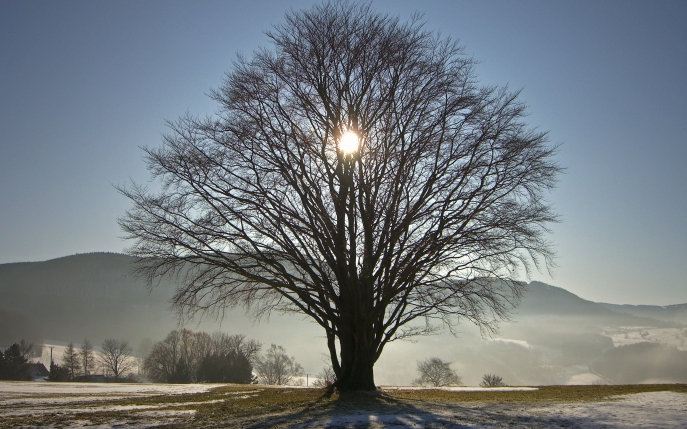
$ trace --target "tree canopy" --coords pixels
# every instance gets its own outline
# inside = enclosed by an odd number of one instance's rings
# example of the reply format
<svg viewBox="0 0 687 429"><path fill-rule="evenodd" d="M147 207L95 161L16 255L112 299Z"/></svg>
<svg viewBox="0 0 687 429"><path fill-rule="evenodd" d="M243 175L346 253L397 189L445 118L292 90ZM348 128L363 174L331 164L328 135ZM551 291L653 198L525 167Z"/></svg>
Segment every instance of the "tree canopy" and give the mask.
<svg viewBox="0 0 687 429"><path fill-rule="evenodd" d="M554 186L559 169L545 135L524 123L525 105L507 88L479 86L474 71L475 61L454 41L425 30L420 17L405 21L373 11L369 5L331 2L288 13L284 22L267 33L272 47L259 50L249 58L239 57L220 87L210 95L218 104L217 114L205 119L187 115L172 123L161 147L145 149L148 168L162 188L154 192L136 184L119 190L134 203L119 224L134 243L128 252L140 258L139 272L153 282L161 275L177 273L182 283L173 300L180 309L192 313L242 305L258 316L275 310L305 313L324 329L338 388L342 390L375 389L373 367L388 341L430 333L463 317L490 331L520 296L522 285L513 279L541 263L550 266L553 254L545 236L547 224L557 219L543 196Z"/></svg>

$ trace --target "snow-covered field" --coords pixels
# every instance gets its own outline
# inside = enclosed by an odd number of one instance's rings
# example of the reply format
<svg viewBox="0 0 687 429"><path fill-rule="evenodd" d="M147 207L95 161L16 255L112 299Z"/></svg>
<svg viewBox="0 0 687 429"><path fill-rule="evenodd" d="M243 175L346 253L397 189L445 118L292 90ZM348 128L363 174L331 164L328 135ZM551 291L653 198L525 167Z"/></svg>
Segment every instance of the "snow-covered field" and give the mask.
<svg viewBox="0 0 687 429"><path fill-rule="evenodd" d="M195 402L189 401L154 403L143 405L121 405L117 402L155 397L182 398L186 395L208 392L218 384L174 384L78 383L24 382L14 382L2 381L0 385L0 427L15 427L25 423L19 420L8 421L8 426L3 425L10 418L26 418L26 427L67 427L110 428L119 427L141 428L173 423L194 413L193 406L218 401L214 400ZM132 418L127 423L115 418L108 422L95 424L94 421L102 421L98 414L114 412L130 414ZM83 415L98 417L93 420L87 418Z"/></svg>
<svg viewBox="0 0 687 429"><path fill-rule="evenodd" d="M2 381L0 385L0 401L4 401L6 398L14 396L38 398L55 398L65 394L92 398L96 396L107 396L111 395L128 396L174 395L206 392L220 385L217 384L174 384L122 383L78 383L66 382L62 383L42 382L16 382Z"/></svg>
<svg viewBox="0 0 687 429"><path fill-rule="evenodd" d="M605 335L612 337L614 347L616 347L643 342L650 342L673 346L680 350L687 350L687 329L683 328L660 328L636 326L626 326L606 331Z"/></svg>
<svg viewBox="0 0 687 429"><path fill-rule="evenodd" d="M562 427L591 428L687 428L687 394L665 391L622 396L599 402L555 403L443 403L427 401L405 401L398 409L386 407L377 409L368 407L365 411L346 409L317 413L273 414L262 416L253 416L237 421L221 422L221 427L282 427L296 429L318 427L348 428L353 427L377 428L382 427L431 428L558 428ZM88 383L0 382L0 427L142 428L180 424L196 427L193 419L198 407L253 398L266 387L237 387L230 392L194 395L210 391L219 385L114 384ZM463 387L451 389L471 392L485 390L477 387ZM533 390L537 388L503 388L502 391ZM391 393L400 388L383 388Z"/></svg>
<svg viewBox="0 0 687 429"><path fill-rule="evenodd" d="M498 404L458 406L422 407L414 411L395 414L353 413L342 415L325 416L288 427L298 428L315 427L328 427L341 428L356 427L375 428L379 427L480 429L485 428L577 428L581 429L622 428L687 428L687 395L673 392L655 392L624 396L613 401L592 403L556 404L538 406Z"/></svg>

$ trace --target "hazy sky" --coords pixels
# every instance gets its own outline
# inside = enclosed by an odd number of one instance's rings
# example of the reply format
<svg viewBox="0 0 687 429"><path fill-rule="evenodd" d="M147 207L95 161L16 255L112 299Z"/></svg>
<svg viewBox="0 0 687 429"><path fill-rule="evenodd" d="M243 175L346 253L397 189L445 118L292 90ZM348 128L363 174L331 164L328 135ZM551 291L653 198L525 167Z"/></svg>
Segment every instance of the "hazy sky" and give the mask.
<svg viewBox="0 0 687 429"><path fill-rule="evenodd" d="M416 11L424 12L428 28L458 39L480 63L476 70L482 83L522 89L521 99L530 106L529 124L550 132L551 142L562 144L558 160L567 170L550 199L563 218L551 234L560 258L552 279L545 271L532 277L596 301L661 305L687 302L687 2L683 1L499 1L423 1L373 1L373 8L406 18ZM145 183L148 179L139 146L159 146L165 118L173 120L187 111L196 114L214 113L215 105L204 95L217 86L239 52L248 55L268 42L263 32L283 20L285 11L308 7L313 1L191 2L151 1L55 1L45 2L0 0L0 263L44 260L76 253L99 251L121 252L126 246L115 221L130 205L111 185L134 181Z"/></svg>

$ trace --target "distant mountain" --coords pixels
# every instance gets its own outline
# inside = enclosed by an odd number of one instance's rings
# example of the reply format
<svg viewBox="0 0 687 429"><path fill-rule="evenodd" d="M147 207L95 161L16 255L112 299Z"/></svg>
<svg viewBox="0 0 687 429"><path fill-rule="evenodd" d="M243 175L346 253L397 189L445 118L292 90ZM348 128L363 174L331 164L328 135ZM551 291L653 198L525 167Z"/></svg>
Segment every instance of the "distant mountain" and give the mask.
<svg viewBox="0 0 687 429"><path fill-rule="evenodd" d="M517 383L523 384L578 383L582 380L607 383L648 383L687 382L687 366L682 362L687 354L684 343L687 339L687 330L679 317L679 312L685 305L671 306L666 308L655 306L615 306L585 300L561 288L538 282L531 282L514 316L514 323L502 323L501 336L509 341L525 342L529 348L530 354L518 349L506 350L503 345L493 350L484 349L478 356L480 362L486 362L501 353L501 368L492 363L492 368L496 369ZM516 364L511 357L519 354L540 363L534 365ZM479 368L479 364L473 364L473 368Z"/></svg>
<svg viewBox="0 0 687 429"><path fill-rule="evenodd" d="M583 299L572 293L562 288L550 285L537 281L533 281L527 285L524 297L517 309L517 314L522 315L548 315L609 316L615 315L613 311L597 303Z"/></svg>
<svg viewBox="0 0 687 429"><path fill-rule="evenodd" d="M601 303L599 304L613 311L629 314L641 317L651 318L668 322L675 322L687 324L687 304L681 304L665 306L641 305L622 305Z"/></svg>
<svg viewBox="0 0 687 429"><path fill-rule="evenodd" d="M555 316L559 318L564 317L572 317L593 320L597 323L605 323L611 325L646 325L658 327L668 327L681 322L677 312L669 313L677 315L672 319L665 317L655 317L662 314L664 307L654 306L619 306L594 302L583 299L565 289L540 282L534 281L527 285L523 299L515 311L515 320L530 317ZM615 308L638 307L643 308L643 312L638 311L634 312ZM682 304L670 307L687 308L687 304Z"/></svg>
<svg viewBox="0 0 687 429"><path fill-rule="evenodd" d="M0 345L5 345L18 340L18 335L36 341L48 338L58 340L79 342L87 337L97 343L106 338L129 338L132 342L151 335L159 337L175 327L177 323L169 310L169 302L175 287L169 282L164 282L149 294L143 281L131 275L132 257L114 253L92 253L75 255L41 262L0 264L0 322Z"/></svg>
<svg viewBox="0 0 687 429"><path fill-rule="evenodd" d="M38 342L44 339L79 342L88 337L95 345L107 338L128 339L134 346L145 337L158 341L178 325L169 304L177 285L169 279L164 280L149 293L144 282L131 274L132 256L111 253L92 253L75 255L42 262L0 264L0 346L6 346L23 337ZM529 329L529 333L520 335L523 340L534 341L533 330L546 330L553 322L542 324L537 321L542 318L559 318L558 325L565 327L574 317L577 330L582 325L594 326L595 335L599 333L598 326L645 325L660 327L683 320L687 304L667 307L643 306L616 306L587 301L561 288L538 282L531 282L514 317L519 323L505 329L513 333L518 329ZM322 334L316 325L302 321L296 316L280 317L280 323L257 327L238 311L228 312L222 326L232 333L245 333L263 341L281 341L292 340L298 335L311 339ZM215 320L207 320L200 325L192 324L191 329L217 330L219 326ZM536 340L550 342L556 339ZM536 338L543 338L541 331Z"/></svg>

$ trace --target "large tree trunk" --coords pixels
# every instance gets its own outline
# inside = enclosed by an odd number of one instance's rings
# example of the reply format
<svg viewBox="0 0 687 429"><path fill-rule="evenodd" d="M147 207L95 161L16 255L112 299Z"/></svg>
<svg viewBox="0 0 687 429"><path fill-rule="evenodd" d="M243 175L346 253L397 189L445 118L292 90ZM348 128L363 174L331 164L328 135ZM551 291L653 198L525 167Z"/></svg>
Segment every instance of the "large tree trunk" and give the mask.
<svg viewBox="0 0 687 429"><path fill-rule="evenodd" d="M375 353L376 348L371 340L372 336L371 328L360 327L354 331L341 332L339 337L341 350L340 357L340 369L337 375L337 380L333 386L341 392L350 391L375 391L374 374L373 368L376 360Z"/></svg>
<svg viewBox="0 0 687 429"><path fill-rule="evenodd" d="M359 352L351 362L342 361L342 375L333 386L340 391L372 391L376 390L373 368L374 364L372 357L368 353Z"/></svg>

